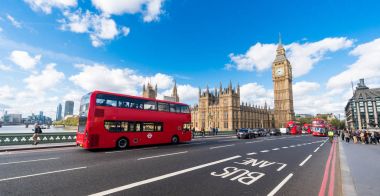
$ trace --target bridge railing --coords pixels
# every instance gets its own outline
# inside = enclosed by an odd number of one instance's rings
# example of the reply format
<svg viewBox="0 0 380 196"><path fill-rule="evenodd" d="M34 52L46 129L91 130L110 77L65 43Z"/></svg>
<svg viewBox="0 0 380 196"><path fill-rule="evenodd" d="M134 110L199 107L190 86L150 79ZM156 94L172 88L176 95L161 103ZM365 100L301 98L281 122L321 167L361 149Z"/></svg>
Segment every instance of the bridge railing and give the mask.
<svg viewBox="0 0 380 196"><path fill-rule="evenodd" d="M0 134L0 146L16 145L31 144L33 143L33 133L2 133L4 134ZM39 143L56 143L71 142L75 142L76 140L76 132L56 132L52 133L43 133L39 135L38 139ZM235 134L235 131L218 131L217 135L231 135ZM213 136L217 134L210 131L205 131L204 136ZM195 134L196 137L202 137L203 133L199 131L196 131Z"/></svg>
<svg viewBox="0 0 380 196"><path fill-rule="evenodd" d="M16 145L31 144L33 143L33 133L2 133L4 134L0 134L0 146ZM56 143L71 142L75 142L76 140L76 132L56 132L54 133L45 133L39 134L39 135L38 139L39 143Z"/></svg>

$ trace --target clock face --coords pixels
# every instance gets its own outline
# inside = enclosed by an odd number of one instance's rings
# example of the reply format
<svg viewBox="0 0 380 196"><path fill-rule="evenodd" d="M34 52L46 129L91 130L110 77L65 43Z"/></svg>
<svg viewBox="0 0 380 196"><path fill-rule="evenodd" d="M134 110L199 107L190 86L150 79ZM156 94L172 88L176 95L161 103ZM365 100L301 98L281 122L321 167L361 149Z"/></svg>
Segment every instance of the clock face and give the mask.
<svg viewBox="0 0 380 196"><path fill-rule="evenodd" d="M284 75L284 68L282 67L278 67L280 68L276 68L275 73L276 76L280 76Z"/></svg>

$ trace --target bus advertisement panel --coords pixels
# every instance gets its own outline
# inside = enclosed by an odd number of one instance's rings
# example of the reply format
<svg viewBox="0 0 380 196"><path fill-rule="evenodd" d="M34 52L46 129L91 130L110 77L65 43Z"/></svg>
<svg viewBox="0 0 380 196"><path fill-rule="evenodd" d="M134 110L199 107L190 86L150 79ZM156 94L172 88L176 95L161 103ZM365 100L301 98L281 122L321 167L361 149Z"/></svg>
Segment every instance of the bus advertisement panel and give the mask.
<svg viewBox="0 0 380 196"><path fill-rule="evenodd" d="M153 99L119 94L100 91L95 91L84 96L81 101L76 143L80 146L86 149L107 148L115 148L124 149L130 146L185 142L191 140L191 133L190 129L191 121L191 116L189 106L185 104L181 103Z"/></svg>
<svg viewBox="0 0 380 196"><path fill-rule="evenodd" d="M293 121L289 121L287 124L287 128L289 129L289 133L293 135L300 134L301 134L301 126L299 122Z"/></svg>
<svg viewBox="0 0 380 196"><path fill-rule="evenodd" d="M311 130L314 137L315 136L327 136L328 129L326 121L322 119L314 119L312 122Z"/></svg>

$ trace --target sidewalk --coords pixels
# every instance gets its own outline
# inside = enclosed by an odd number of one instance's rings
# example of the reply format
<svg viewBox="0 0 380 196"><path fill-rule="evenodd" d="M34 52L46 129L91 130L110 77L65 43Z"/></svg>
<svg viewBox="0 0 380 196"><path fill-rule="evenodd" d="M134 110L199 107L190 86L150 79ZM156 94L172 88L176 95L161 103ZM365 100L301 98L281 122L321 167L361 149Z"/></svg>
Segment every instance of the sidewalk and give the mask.
<svg viewBox="0 0 380 196"><path fill-rule="evenodd" d="M358 195L375 196L380 195L379 177L380 164L380 145L360 144L355 144L351 141L348 143L344 142L339 138L340 155L341 159L342 181L343 195L348 196L354 195Z"/></svg>
<svg viewBox="0 0 380 196"><path fill-rule="evenodd" d="M52 143L46 144L30 145L32 144L24 145L14 145L4 146L0 146L0 152L14 151L23 150L31 150L38 149L53 148L70 147L76 146L76 143L74 142L67 142L65 143Z"/></svg>

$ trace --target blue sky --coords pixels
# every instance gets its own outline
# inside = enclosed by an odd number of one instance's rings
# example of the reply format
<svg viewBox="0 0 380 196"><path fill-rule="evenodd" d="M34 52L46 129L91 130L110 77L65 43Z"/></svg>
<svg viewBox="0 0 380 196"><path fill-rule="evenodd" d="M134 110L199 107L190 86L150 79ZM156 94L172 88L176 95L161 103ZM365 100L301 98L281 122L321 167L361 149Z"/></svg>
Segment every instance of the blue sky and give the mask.
<svg viewBox="0 0 380 196"><path fill-rule="evenodd" d="M175 79L179 85L180 98L184 102L191 104L197 103L198 87L205 88L207 84L212 88L222 83L226 86L231 79L235 86L238 82L242 87L241 101L262 105L265 101L272 105L273 100L271 68L279 32L282 34L282 39L294 69L294 79L293 83L296 113L322 113L327 112L342 113L346 102L351 93L351 81L355 82L360 78L365 78L369 86L378 87L380 83L380 60L376 60L375 56L380 56L380 12L380 3L376 1L315 1L234 1L166 0L104 1L58 0L24 1L2 0L0 5L0 104L9 111L26 114L42 110L50 116L54 116L56 105L68 99L78 101L81 95L91 90L98 89L138 95L141 94L141 85L148 82L158 83L160 97L169 94Z"/></svg>

